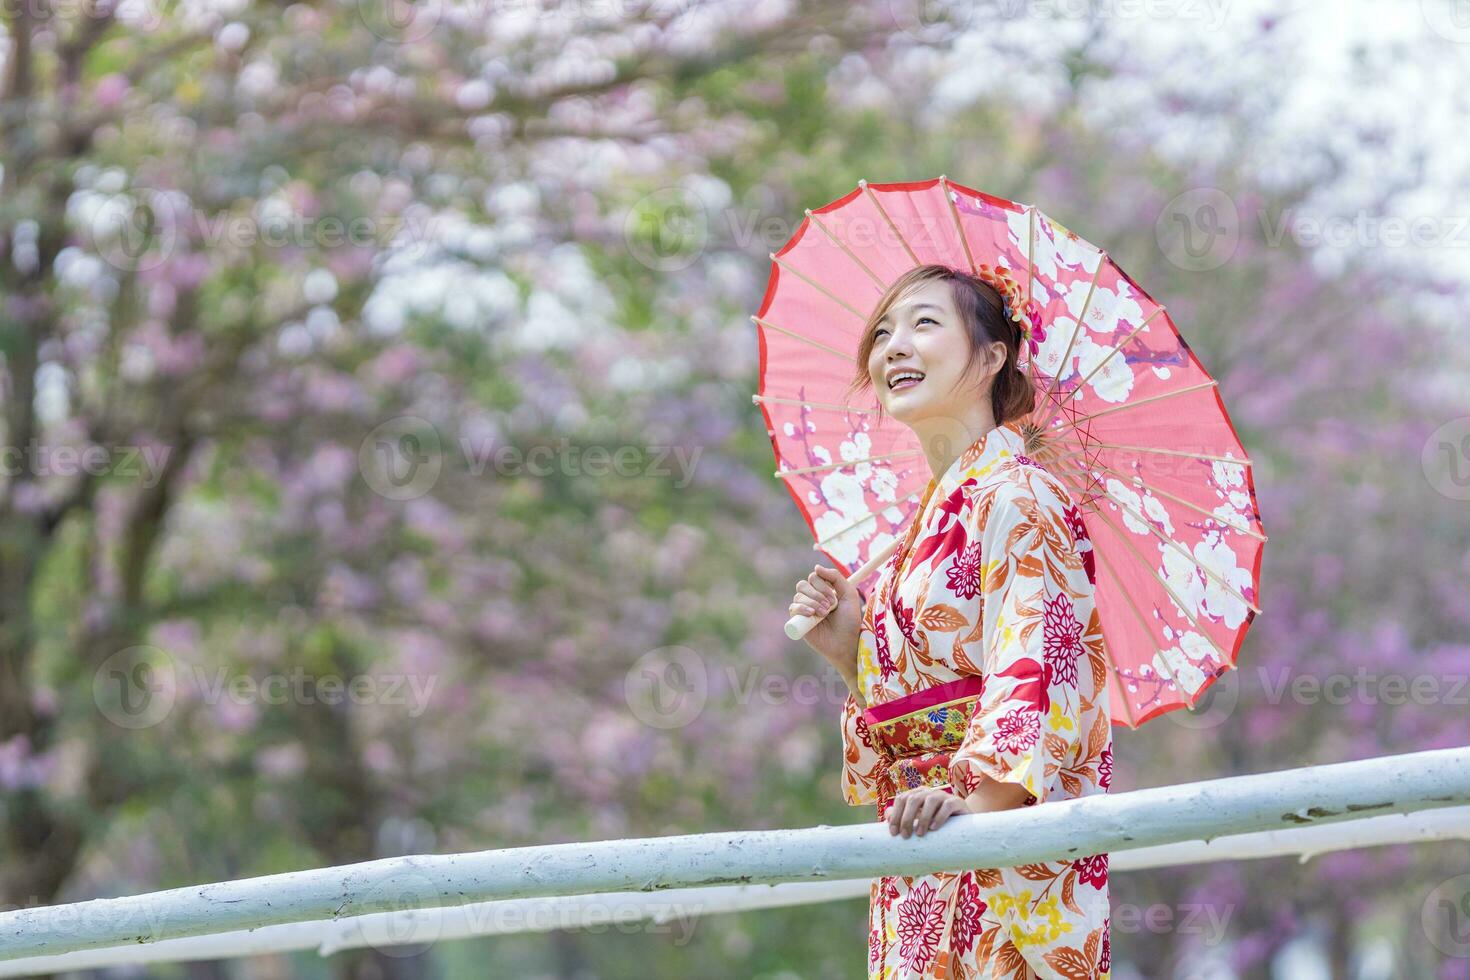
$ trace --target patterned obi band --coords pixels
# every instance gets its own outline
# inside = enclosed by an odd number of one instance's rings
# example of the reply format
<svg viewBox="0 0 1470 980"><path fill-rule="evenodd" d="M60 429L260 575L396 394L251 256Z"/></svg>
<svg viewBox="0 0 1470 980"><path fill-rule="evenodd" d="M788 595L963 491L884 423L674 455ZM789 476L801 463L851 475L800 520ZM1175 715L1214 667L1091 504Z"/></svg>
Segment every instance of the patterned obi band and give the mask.
<svg viewBox="0 0 1470 980"><path fill-rule="evenodd" d="M926 786L944 786L948 784L948 764L951 752L961 744L984 686L984 677L969 675L867 708L862 715L876 750L889 761L888 772L897 791ZM879 800L879 811L886 809L889 799Z"/></svg>

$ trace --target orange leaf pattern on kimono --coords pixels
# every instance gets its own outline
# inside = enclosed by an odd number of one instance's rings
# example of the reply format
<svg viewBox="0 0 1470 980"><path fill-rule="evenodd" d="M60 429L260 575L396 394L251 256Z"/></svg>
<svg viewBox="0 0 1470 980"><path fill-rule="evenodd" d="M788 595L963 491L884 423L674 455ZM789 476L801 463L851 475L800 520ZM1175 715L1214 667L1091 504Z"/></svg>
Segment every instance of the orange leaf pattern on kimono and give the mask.
<svg viewBox="0 0 1470 980"><path fill-rule="evenodd" d="M865 603L858 650L859 674L866 705L849 695L841 713L843 798L852 805L874 805L882 822L897 793L927 785L965 796L987 779L1019 784L1029 792L1028 806L1105 793L1111 779L1112 729L1107 692L1107 653L1094 600L1094 575L1085 522L1064 485L1024 454L1024 438L1015 422L993 428L963 452L942 477L931 482L914 524ZM1111 964L1108 854L1020 866L876 879L869 895L869 980L905 978L1067 978L1108 980Z"/></svg>

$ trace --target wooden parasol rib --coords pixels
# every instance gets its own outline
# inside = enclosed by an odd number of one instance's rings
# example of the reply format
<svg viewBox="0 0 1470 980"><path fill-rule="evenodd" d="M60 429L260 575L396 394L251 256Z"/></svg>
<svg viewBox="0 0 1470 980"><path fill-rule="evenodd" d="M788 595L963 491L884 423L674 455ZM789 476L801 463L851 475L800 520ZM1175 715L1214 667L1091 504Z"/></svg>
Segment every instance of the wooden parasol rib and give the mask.
<svg viewBox="0 0 1470 980"><path fill-rule="evenodd" d="M915 266L922 264L906 239L888 214L886 210L876 196L865 179L860 179L859 184L866 195L872 202L899 240L907 252Z"/></svg>
<svg viewBox="0 0 1470 980"><path fill-rule="evenodd" d="M1080 390L1115 356L1142 330L1146 327L1157 314L1163 311L1164 307L1156 306L1153 312L1148 315L1142 322L1100 360L1078 384L1075 390ZM1063 407L1064 401L1057 401L1050 416L1041 427L1047 429Z"/></svg>
<svg viewBox="0 0 1470 980"><path fill-rule="evenodd" d="M1172 538L1154 526L1154 522L1131 505L1104 490L1108 497L1131 513L1157 537L1199 568L1202 572L1256 613L1258 614L1262 611L1231 585L1221 578L1207 566L1194 557L1190 552Z"/></svg>
<svg viewBox="0 0 1470 980"><path fill-rule="evenodd" d="M1127 606L1132 610L1144 634L1150 637L1154 636L1154 630L1148 623L1119 576L1100 549L1094 548L1093 552L1126 601ZM1119 688L1124 693L1124 705L1130 728L1137 728L1131 700L1126 697L1127 693L1122 677L1118 676L1117 669L1111 658L1111 650L1109 646L1109 663L1113 667L1114 675L1118 677ZM1177 679L1170 673L1170 680L1177 684Z"/></svg>
<svg viewBox="0 0 1470 980"><path fill-rule="evenodd" d="M848 246L845 242L837 238L811 209L806 209L805 213L833 244L837 245L870 278L881 291L886 290L887 286L878 275L871 270Z"/></svg>
<svg viewBox="0 0 1470 980"><path fill-rule="evenodd" d="M813 547L818 549L825 544L850 532L857 527L870 520L876 521L877 517L875 512L867 511L860 519L833 533L817 541ZM913 493L904 498L905 502L919 498L919 493Z"/></svg>
<svg viewBox="0 0 1470 980"><path fill-rule="evenodd" d="M906 456L919 455L920 451L916 449L881 455L863 457L856 459L776 472L775 477L783 478L815 472L839 469L865 462L873 462Z"/></svg>
<svg viewBox="0 0 1470 980"><path fill-rule="evenodd" d="M834 403L816 402L790 398L753 394L752 401L757 404L764 403L797 405L819 409L866 414L878 414L877 409L868 409L845 405L839 405Z"/></svg>
<svg viewBox="0 0 1470 980"><path fill-rule="evenodd" d="M1144 446L1127 445L1099 442L1093 442L1090 447L1077 449L1057 454L1054 458L1060 459L1066 458L1097 449L1172 455L1202 460L1232 463L1248 467L1254 465L1248 457L1236 457Z"/></svg>
<svg viewBox="0 0 1470 980"><path fill-rule="evenodd" d="M1030 205L1029 210L1027 260L1028 273L1027 280L1026 304L1028 308L1032 299L1035 274L1034 257L1036 214L1036 205ZM1036 386L1036 374L1035 357L1031 356L1028 344L1027 349L1027 376L1034 390Z"/></svg>
<svg viewBox="0 0 1470 980"><path fill-rule="evenodd" d="M1131 540L1127 532L1110 519L1103 510L1088 506L1087 511L1097 516L1115 531L1120 539L1139 561L1169 594L1179 609L1199 633L1205 637L1215 649L1222 661L1228 663L1231 659L1211 634L1201 626L1193 614L1188 610L1187 605L1163 578ZM1100 555L1101 549L1095 549Z"/></svg>
<svg viewBox="0 0 1470 980"><path fill-rule="evenodd" d="M1093 298L1100 273L1107 259L1106 253L1100 250L1098 265L1093 274L1084 303L1077 319L1074 330L1060 361L1061 369L1064 370L1070 359L1071 353L1081 332ZM1046 401L1053 403L1059 411L1064 399L1056 397L1060 392L1061 384L1064 379L1060 373L1053 377L1053 383L1047 386ZM1040 428L1044 429L1056 415L1054 413Z"/></svg>
<svg viewBox="0 0 1470 980"><path fill-rule="evenodd" d="M850 304L804 274L775 253L769 253L770 259L783 269L790 272L827 297L865 322L867 317Z"/></svg>
<svg viewBox="0 0 1470 980"><path fill-rule="evenodd" d="M1248 527L1242 527L1225 520L1213 511L1206 509L1200 505L1148 483L1137 476L1123 472L1100 462L1094 461L1092 465L1117 478L1144 489L1156 495L1165 497L1202 515L1220 521L1232 530L1254 538L1264 543L1267 539L1265 535ZM1075 476L1084 473L1081 469L1069 467L1058 467L1056 472Z"/></svg>
<svg viewBox="0 0 1470 980"><path fill-rule="evenodd" d="M839 350L814 339L767 321L753 314L749 319L763 327L777 332L848 361L853 360L853 355Z"/></svg>
<svg viewBox="0 0 1470 980"><path fill-rule="evenodd" d="M1131 401L1066 421L1059 428L1075 427L1085 422L1116 412L1138 407L1142 405L1211 387L1218 386L1218 380L1212 379L1206 382Z"/></svg>
<svg viewBox="0 0 1470 980"><path fill-rule="evenodd" d="M953 220L969 266L971 275L975 274L977 270L968 239L963 227L945 175L941 175L939 179L941 188Z"/></svg>
<svg viewBox="0 0 1470 980"><path fill-rule="evenodd" d="M1122 585L1121 581L1110 563L1097 552L1114 582L1118 584L1119 590L1125 597L1127 604L1138 618L1141 625L1150 636L1154 635L1153 630L1149 628L1131 595ZM1199 695L1200 691L1188 691L1174 672L1167 658L1160 658L1164 674L1178 689L1187 695L1186 707L1193 709ZM1162 653L1162 648L1156 648L1155 653ZM1226 664L1233 669L1233 665Z"/></svg>

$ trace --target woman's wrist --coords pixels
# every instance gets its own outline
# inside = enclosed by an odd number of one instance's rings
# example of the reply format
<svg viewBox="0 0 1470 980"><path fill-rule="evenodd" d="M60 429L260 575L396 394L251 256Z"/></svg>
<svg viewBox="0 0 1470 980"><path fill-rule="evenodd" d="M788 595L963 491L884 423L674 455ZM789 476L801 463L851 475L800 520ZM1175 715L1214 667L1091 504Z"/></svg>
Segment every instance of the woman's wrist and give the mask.
<svg viewBox="0 0 1470 980"><path fill-rule="evenodd" d="M1027 798L1031 795L1023 786L1015 783L1003 783L987 778L982 780L980 786L972 790L962 802L970 813L981 813L996 812L1023 807Z"/></svg>
<svg viewBox="0 0 1470 980"><path fill-rule="evenodd" d="M855 645L852 659L845 664L844 668L840 668L843 678L854 697L862 704L864 700L860 678L857 666L856 645Z"/></svg>

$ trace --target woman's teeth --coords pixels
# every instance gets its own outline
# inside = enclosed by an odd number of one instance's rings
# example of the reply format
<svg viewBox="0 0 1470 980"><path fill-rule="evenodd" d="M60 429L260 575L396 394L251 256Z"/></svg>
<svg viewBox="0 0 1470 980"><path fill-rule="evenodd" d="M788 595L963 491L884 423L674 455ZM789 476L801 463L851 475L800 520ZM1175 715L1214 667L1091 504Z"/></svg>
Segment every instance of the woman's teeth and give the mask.
<svg viewBox="0 0 1470 980"><path fill-rule="evenodd" d="M914 386L922 380L923 375L915 373L907 373L896 376L890 383L890 390L895 391Z"/></svg>

